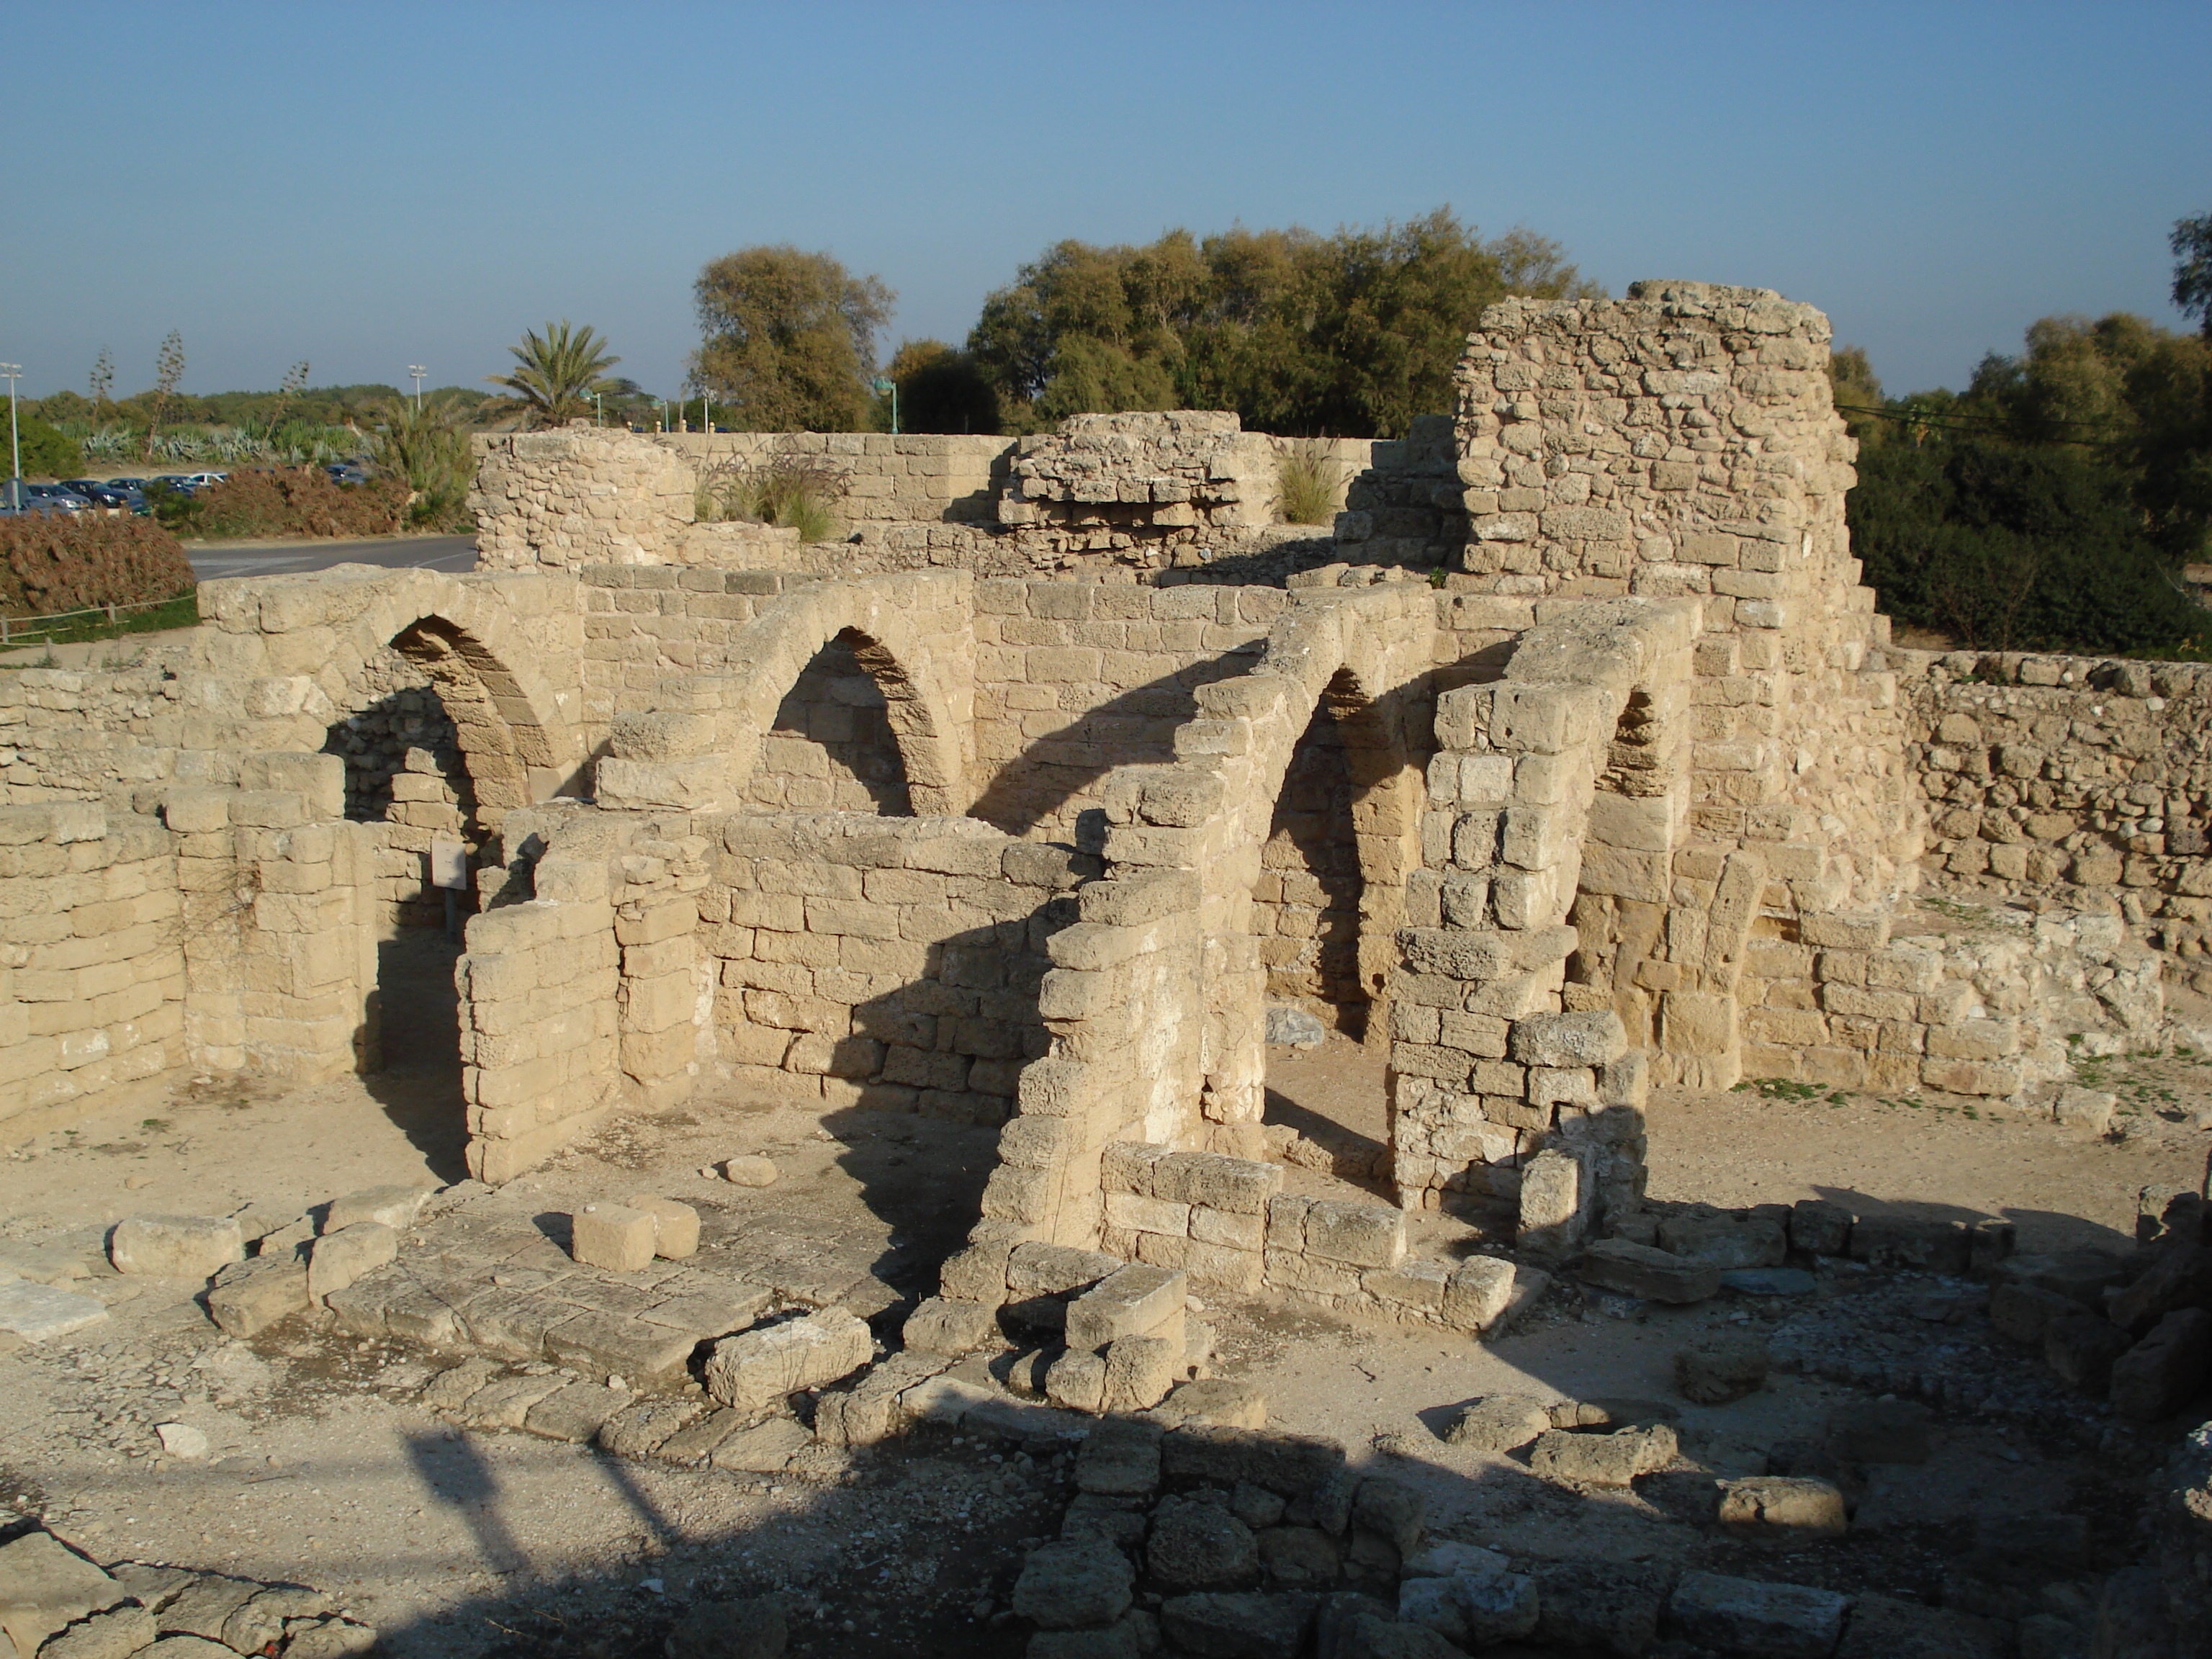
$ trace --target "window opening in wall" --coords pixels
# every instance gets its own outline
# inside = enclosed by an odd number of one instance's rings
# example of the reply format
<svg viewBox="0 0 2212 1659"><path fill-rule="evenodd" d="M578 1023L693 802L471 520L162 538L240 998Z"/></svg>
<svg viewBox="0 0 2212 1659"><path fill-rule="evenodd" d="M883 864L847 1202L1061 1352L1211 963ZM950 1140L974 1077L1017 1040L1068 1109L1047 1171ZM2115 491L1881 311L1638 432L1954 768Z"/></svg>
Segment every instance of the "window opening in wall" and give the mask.
<svg viewBox="0 0 2212 1659"><path fill-rule="evenodd" d="M809 662L779 708L750 785L753 804L768 810L870 812L888 816L911 816L908 783L883 690L856 654L861 637L849 629L823 646Z"/></svg>

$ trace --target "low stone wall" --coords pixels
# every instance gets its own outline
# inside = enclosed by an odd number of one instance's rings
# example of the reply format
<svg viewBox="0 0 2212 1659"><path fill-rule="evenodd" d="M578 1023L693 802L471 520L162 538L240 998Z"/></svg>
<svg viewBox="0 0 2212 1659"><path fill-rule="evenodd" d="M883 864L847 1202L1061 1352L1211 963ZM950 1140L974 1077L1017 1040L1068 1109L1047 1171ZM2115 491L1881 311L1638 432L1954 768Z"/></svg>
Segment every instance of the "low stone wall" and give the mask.
<svg viewBox="0 0 2212 1659"><path fill-rule="evenodd" d="M1899 653L1915 776L1933 818L1929 872L1948 888L2035 889L2066 905L2113 909L2202 975L2212 962L2212 666L2014 653Z"/></svg>
<svg viewBox="0 0 2212 1659"><path fill-rule="evenodd" d="M843 480L836 512L849 526L932 523L990 524L995 520L997 501L1018 441L996 435L789 433L653 434L651 442L683 458L700 479L740 471L785 457L821 465Z"/></svg>
<svg viewBox="0 0 2212 1659"><path fill-rule="evenodd" d="M824 814L741 816L723 819L710 882L699 896L704 952L714 968L714 1040L735 1082L778 1097L998 1124L1008 1116L1022 1066L1045 1051L1036 993L1047 966L1045 941L1075 917L1071 891L1096 863L1066 848L1013 841L974 820Z"/></svg>
<svg viewBox="0 0 2212 1659"><path fill-rule="evenodd" d="M478 569L574 568L589 563L658 563L669 556L693 518L693 471L681 458L628 433L579 424L555 430L478 436L471 441L478 464L468 504L477 522Z"/></svg>
<svg viewBox="0 0 2212 1659"><path fill-rule="evenodd" d="M0 802L108 799L126 801L131 788L167 781L175 775L175 751L186 726L181 685L170 665L173 653L163 652L137 665L111 670L13 668L0 672Z"/></svg>
<svg viewBox="0 0 2212 1659"><path fill-rule="evenodd" d="M155 820L107 812L95 802L0 805L0 1142L12 1143L92 1108L132 1085L182 1063L185 984L173 838Z"/></svg>

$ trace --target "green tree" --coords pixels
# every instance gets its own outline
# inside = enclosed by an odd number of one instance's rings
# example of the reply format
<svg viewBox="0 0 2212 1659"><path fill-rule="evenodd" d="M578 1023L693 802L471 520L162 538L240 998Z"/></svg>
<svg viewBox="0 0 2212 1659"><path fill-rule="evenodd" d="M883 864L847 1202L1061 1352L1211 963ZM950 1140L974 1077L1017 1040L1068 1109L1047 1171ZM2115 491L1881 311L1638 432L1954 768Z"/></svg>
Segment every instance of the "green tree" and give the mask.
<svg viewBox="0 0 2212 1659"><path fill-rule="evenodd" d="M2176 262L2172 288L2172 302L2185 316L2197 316L2205 337L2212 339L2212 212L2177 221L2168 240Z"/></svg>
<svg viewBox="0 0 2212 1659"><path fill-rule="evenodd" d="M592 412L589 393L604 389L603 372L622 360L606 352L607 341L589 326L576 328L565 319L547 325L544 334L527 330L520 344L508 348L519 366L508 375L486 377L489 383L505 387L521 403L525 424L535 427L557 426Z"/></svg>
<svg viewBox="0 0 2212 1659"><path fill-rule="evenodd" d="M1849 431L1863 449L1882 442L1890 433L1890 423L1883 418L1883 390L1863 348L1846 345L1832 351L1828 367L1832 398Z"/></svg>
<svg viewBox="0 0 2212 1659"><path fill-rule="evenodd" d="M1003 419L1016 430L1034 430L1078 411L1182 407L1235 408L1249 428L1291 435L1401 434L1417 415L1449 409L1453 365L1483 308L1511 293L1559 297L1591 293L1555 244L1522 230L1486 241L1444 208L1405 224L1319 236L1307 230L1233 230L1200 240L1179 229L1144 247L1059 242L988 298L969 343L969 356L1000 392Z"/></svg>
<svg viewBox="0 0 2212 1659"><path fill-rule="evenodd" d="M15 447L20 449L22 478L47 480L76 476L83 464L79 443L40 417L19 408L15 418ZM13 458L9 455L0 454L0 467Z"/></svg>
<svg viewBox="0 0 2212 1659"><path fill-rule="evenodd" d="M896 295L876 276L855 276L828 252L806 252L787 244L750 247L723 256L704 267L694 287L702 340L690 362L690 381L746 429L766 431L846 431L860 429L869 416L875 337L888 321Z"/></svg>
<svg viewBox="0 0 2212 1659"><path fill-rule="evenodd" d="M380 471L405 481L410 494L406 511L409 523L421 528L459 529L467 525L466 495L476 469L463 404L453 399L427 398L418 406L412 398L398 398L379 410L372 441L372 456Z"/></svg>
<svg viewBox="0 0 2212 1659"><path fill-rule="evenodd" d="M968 355L938 339L903 342L884 371L898 389L900 428L909 433L994 434L1000 429L996 390ZM878 411L888 419L888 408Z"/></svg>

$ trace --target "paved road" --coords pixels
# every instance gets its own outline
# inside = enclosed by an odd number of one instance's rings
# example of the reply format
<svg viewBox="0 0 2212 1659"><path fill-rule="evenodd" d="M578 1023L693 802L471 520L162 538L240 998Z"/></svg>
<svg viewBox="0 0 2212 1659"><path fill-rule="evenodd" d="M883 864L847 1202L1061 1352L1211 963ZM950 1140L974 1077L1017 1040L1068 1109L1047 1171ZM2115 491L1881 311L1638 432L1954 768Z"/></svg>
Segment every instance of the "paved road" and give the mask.
<svg viewBox="0 0 2212 1659"><path fill-rule="evenodd" d="M473 536L443 536L309 542L212 544L202 548L187 544L187 553L196 575L201 580L310 572L346 562L367 563L392 568L423 568L453 574L473 569L476 556Z"/></svg>

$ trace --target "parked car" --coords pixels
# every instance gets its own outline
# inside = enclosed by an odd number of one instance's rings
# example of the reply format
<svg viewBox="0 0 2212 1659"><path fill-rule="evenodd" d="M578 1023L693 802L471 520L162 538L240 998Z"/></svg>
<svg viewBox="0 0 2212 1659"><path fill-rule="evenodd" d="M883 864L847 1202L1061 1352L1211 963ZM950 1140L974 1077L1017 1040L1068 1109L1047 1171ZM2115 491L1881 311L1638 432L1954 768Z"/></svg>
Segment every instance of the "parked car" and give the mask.
<svg viewBox="0 0 2212 1659"><path fill-rule="evenodd" d="M161 474L147 481L149 484L158 484L187 496L194 494L194 487L190 475L176 474Z"/></svg>
<svg viewBox="0 0 2212 1659"><path fill-rule="evenodd" d="M185 482L187 487L195 490L218 483L226 480L229 475L227 471L201 471L185 476Z"/></svg>
<svg viewBox="0 0 2212 1659"><path fill-rule="evenodd" d="M350 486L367 483L373 476L373 471L366 462L355 460L327 464L324 469L333 482L343 486Z"/></svg>
<svg viewBox="0 0 2212 1659"><path fill-rule="evenodd" d="M142 491L148 482L147 478L137 477L112 477L106 481L110 487L121 489Z"/></svg>
<svg viewBox="0 0 2212 1659"><path fill-rule="evenodd" d="M87 499L58 484L42 484L14 480L0 481L0 500L17 500L21 512L58 513L72 514L84 510L91 504Z"/></svg>
<svg viewBox="0 0 2212 1659"><path fill-rule="evenodd" d="M105 508L128 508L139 495L137 490L96 480L76 479L63 481L62 487L84 498L94 506Z"/></svg>

